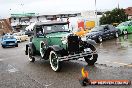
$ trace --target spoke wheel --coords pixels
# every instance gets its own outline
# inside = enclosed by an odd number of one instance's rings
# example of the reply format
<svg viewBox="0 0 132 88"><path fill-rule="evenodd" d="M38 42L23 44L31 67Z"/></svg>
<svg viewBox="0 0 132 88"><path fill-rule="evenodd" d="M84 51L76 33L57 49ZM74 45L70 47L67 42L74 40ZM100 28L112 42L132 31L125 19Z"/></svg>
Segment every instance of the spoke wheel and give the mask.
<svg viewBox="0 0 132 88"><path fill-rule="evenodd" d="M97 61L98 55L99 54L95 53L96 51L96 49L93 45L89 45L89 52L91 52L91 55L86 56L85 58L84 56L85 61L89 64L87 65L95 65L93 64ZM94 52L94 53L93 54L93 52Z"/></svg>
<svg viewBox="0 0 132 88"><path fill-rule="evenodd" d="M55 51L51 51L50 53L49 60L50 58L50 63L52 70L54 70L56 72L60 70L60 63L58 59L58 57Z"/></svg>

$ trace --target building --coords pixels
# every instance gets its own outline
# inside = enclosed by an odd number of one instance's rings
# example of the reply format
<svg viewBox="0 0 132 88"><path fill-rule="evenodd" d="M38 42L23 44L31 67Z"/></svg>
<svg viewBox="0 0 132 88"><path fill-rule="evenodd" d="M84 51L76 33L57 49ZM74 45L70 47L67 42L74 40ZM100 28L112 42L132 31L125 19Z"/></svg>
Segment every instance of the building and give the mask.
<svg viewBox="0 0 132 88"><path fill-rule="evenodd" d="M11 23L11 19L9 18L7 19L0 19L0 34L7 33L11 32L12 30Z"/></svg>
<svg viewBox="0 0 132 88"><path fill-rule="evenodd" d="M81 16L87 20L91 21L95 21L97 27L97 25L100 25L99 21L100 19L100 17L102 17L103 12L99 11L97 11L97 13L94 11L83 11L85 12L81 12Z"/></svg>
<svg viewBox="0 0 132 88"><path fill-rule="evenodd" d="M60 14L50 13L43 15L37 15L34 13L27 13L25 14L11 14L11 18L10 16L11 22L11 26L18 30L20 30L24 29L24 28L32 23L37 22L42 22L50 20L58 20L56 19L64 20L70 17L75 17L80 16L80 13L65 13L67 14L62 13Z"/></svg>
<svg viewBox="0 0 132 88"><path fill-rule="evenodd" d="M125 13L128 15L128 19L132 19L132 7L129 7L125 9Z"/></svg>
<svg viewBox="0 0 132 88"><path fill-rule="evenodd" d="M50 20L60 20L67 21L67 18L69 18L70 23L73 24L78 23L76 22L80 19L87 20L91 21L91 20L96 22L96 25L99 25L99 20L101 15L102 17L102 12L99 12L98 10L97 14L97 18L96 15L95 11L85 11L83 12L67 12L55 13L51 13L41 14L43 15L33 13L17 14L11 14L11 18L10 16L11 22L11 26L15 29L19 31L19 30L26 29L24 28L31 24L37 22L42 22Z"/></svg>

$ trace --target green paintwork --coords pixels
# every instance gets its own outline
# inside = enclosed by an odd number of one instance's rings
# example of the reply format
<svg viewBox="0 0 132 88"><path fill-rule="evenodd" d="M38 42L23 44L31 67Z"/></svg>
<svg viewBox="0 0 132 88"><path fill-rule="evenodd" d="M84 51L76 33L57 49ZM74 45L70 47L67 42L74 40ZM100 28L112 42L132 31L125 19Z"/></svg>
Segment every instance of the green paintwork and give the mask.
<svg viewBox="0 0 132 88"><path fill-rule="evenodd" d="M62 37L65 37L69 35L69 33L67 32L56 32L58 33L45 34L47 35L37 38L39 37L34 37L32 41L32 42L35 46L37 51L40 51L40 41L47 41L47 47L55 45L59 45L59 46L64 48L65 50L66 48L66 44L63 44L62 41Z"/></svg>
<svg viewBox="0 0 132 88"><path fill-rule="evenodd" d="M121 32L122 34L123 32L123 30L127 30L128 33L132 33L132 21L127 21L125 22L124 22L120 24L115 28L118 28ZM126 25L121 25L123 24L128 24Z"/></svg>

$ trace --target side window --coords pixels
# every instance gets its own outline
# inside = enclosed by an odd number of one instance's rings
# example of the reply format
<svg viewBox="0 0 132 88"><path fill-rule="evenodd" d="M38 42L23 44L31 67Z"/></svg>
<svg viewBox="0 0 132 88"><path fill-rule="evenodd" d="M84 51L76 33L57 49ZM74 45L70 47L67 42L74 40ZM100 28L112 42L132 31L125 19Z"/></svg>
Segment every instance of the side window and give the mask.
<svg viewBox="0 0 132 88"><path fill-rule="evenodd" d="M114 26L110 25L108 26L110 30L113 30L114 28Z"/></svg>
<svg viewBox="0 0 132 88"><path fill-rule="evenodd" d="M105 31L109 30L108 26L105 26L104 28L104 32Z"/></svg>
<svg viewBox="0 0 132 88"><path fill-rule="evenodd" d="M132 26L132 22L130 22L129 25Z"/></svg>
<svg viewBox="0 0 132 88"><path fill-rule="evenodd" d="M36 26L35 31L35 35L38 36L36 37L43 36L43 30L41 26Z"/></svg>

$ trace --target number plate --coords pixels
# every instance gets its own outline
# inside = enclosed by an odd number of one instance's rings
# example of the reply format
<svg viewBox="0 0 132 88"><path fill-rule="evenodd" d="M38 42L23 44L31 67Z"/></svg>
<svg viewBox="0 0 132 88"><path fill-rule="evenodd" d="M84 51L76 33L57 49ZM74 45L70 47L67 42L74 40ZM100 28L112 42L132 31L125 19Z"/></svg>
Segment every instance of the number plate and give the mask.
<svg viewBox="0 0 132 88"><path fill-rule="evenodd" d="M92 50L89 48L87 48L83 50L86 51L84 52Z"/></svg>
<svg viewBox="0 0 132 88"><path fill-rule="evenodd" d="M9 45L13 45L15 43L9 43Z"/></svg>

